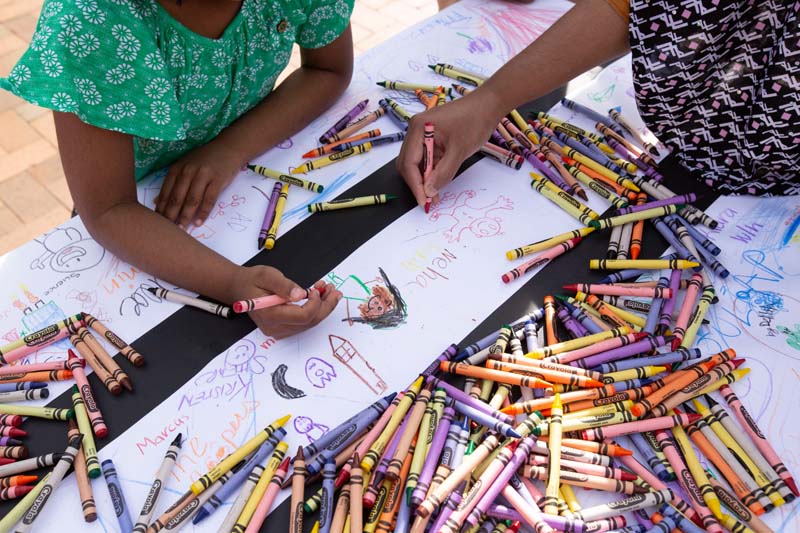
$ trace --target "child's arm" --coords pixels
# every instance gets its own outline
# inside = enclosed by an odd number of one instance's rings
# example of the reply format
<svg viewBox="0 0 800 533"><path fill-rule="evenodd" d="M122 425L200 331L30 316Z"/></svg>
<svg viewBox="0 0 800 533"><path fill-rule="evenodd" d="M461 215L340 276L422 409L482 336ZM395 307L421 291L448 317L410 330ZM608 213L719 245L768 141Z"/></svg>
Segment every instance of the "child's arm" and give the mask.
<svg viewBox="0 0 800 533"><path fill-rule="evenodd" d="M420 205L424 205L427 197L433 197L452 180L463 161L478 150L489 137L503 115L519 105L544 95L561 86L585 70L612 58L620 56L628 50L628 35L627 24L606 0L584 0L578 2L550 28L525 49L507 63L476 90L455 101L414 116L411 121L397 161L397 167ZM435 123L435 165L424 187L419 166L422 156L423 129L426 122Z"/></svg>
<svg viewBox="0 0 800 533"><path fill-rule="evenodd" d="M236 300L274 293L296 300L303 296L304 291L292 298L292 291L300 287L273 268L264 266L240 267L200 243L164 218L138 203L134 178L133 143L129 135L104 130L84 123L72 114L54 113L61 157L68 184L78 212L89 231L98 242L122 259L168 282L229 304ZM342 294L329 284L322 298L317 291L312 291L307 303L301 306L287 304L250 314L263 332L279 337L290 335L317 324L333 310Z"/></svg>
<svg viewBox="0 0 800 533"><path fill-rule="evenodd" d="M347 87L352 76L353 56L351 32L349 26L340 36L328 45L317 49L301 49L302 64L266 98L220 133L218 137L204 146L189 153L171 166L156 203L157 212L186 228L191 223L198 225L207 218L221 190L229 183L244 164L300 130L334 103Z"/></svg>

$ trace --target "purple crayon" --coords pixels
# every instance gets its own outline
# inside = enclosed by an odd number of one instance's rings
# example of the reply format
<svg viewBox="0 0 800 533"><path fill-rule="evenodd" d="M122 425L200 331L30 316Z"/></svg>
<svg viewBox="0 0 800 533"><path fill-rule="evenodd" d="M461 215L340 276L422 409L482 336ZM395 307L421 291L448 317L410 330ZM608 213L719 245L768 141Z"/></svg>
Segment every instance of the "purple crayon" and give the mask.
<svg viewBox="0 0 800 533"><path fill-rule="evenodd" d="M283 183L279 181L275 183L273 188L259 233L258 242L258 248L263 249L269 230L272 225L273 220L278 200L282 187Z"/></svg>
<svg viewBox="0 0 800 533"><path fill-rule="evenodd" d="M458 348L456 344L451 344L447 349L429 364L427 368L421 372L421 375L427 378L435 374L440 368L440 363L443 361L452 361L457 354Z"/></svg>
<svg viewBox="0 0 800 533"><path fill-rule="evenodd" d="M445 503L440 508L439 514L430 531L437 532L441 531L442 528L447 520L459 506L463 498L463 492L466 487L466 481L463 481L450 495Z"/></svg>
<svg viewBox="0 0 800 533"><path fill-rule="evenodd" d="M349 111L318 139L321 144L327 144L331 142L329 137L337 133L347 126L347 124L356 118L366 107L369 101L367 98L356 105L356 106Z"/></svg>
<svg viewBox="0 0 800 533"><path fill-rule="evenodd" d="M567 98L562 98L560 102L562 105L590 119L601 123L620 135L624 135L624 130L614 121L610 118L599 113L588 107Z"/></svg>
<svg viewBox="0 0 800 533"><path fill-rule="evenodd" d="M669 282L669 288L671 289L672 297L665 299L662 305L659 319L655 330L655 334L660 335L666 332L669 328L672 321L672 317L677 299L677 290L679 286L681 278L681 270L673 270L670 275Z"/></svg>
<svg viewBox="0 0 800 533"><path fill-rule="evenodd" d="M511 425L495 418L487 414L482 411L457 400L454 403L454 407L457 412L485 427L498 433L506 437L519 438L521 437Z"/></svg>
<svg viewBox="0 0 800 533"><path fill-rule="evenodd" d="M563 178L561 178L556 171L552 170L550 165L540 160L529 150L522 148L523 155L533 166L553 183L563 189L559 184L563 182Z"/></svg>
<svg viewBox="0 0 800 533"><path fill-rule="evenodd" d="M444 389L448 396L453 399L460 402L507 424L514 424L514 418L495 409L485 402L479 399L474 398L463 391L433 376L426 377L426 382L433 385L435 387Z"/></svg>
<svg viewBox="0 0 800 533"><path fill-rule="evenodd" d="M651 302L650 307L647 312L647 317L643 331L651 335L655 335L656 333L661 310L664 303L664 298L653 298ZM670 287L670 278L663 275L663 270L662 273L657 284L657 288L665 289ZM675 297L675 292L670 291L671 296Z"/></svg>
<svg viewBox="0 0 800 533"><path fill-rule="evenodd" d="M351 443L356 438L375 420L387 409L397 393L392 393L375 402L362 411L351 417L334 429L327 432L319 439L305 447L303 451L305 457L312 457L316 454L320 454L314 460L309 462L306 467L308 476L321 472L327 460L334 457L343 448Z"/></svg>
<svg viewBox="0 0 800 533"><path fill-rule="evenodd" d="M416 485L406 497L415 509L425 498L434 473L438 465L438 459L442 455L445 444L448 439L452 422L455 412L453 408L449 406L444 409L442 418L436 429L430 445ZM457 439L454 435L452 442L454 447Z"/></svg>
<svg viewBox="0 0 800 533"><path fill-rule="evenodd" d="M620 215L642 211L648 209L661 207L669 205L684 204L691 204L697 200L697 195L693 193L689 193L660 200L657 200L639 205L635 205L622 208L617 211L617 214Z"/></svg>
<svg viewBox="0 0 800 533"><path fill-rule="evenodd" d="M385 144L404 140L406 133L405 131L375 137L370 139L364 139L357 141L346 142L333 148L335 152L343 151L351 148L355 146L370 142L373 148L374 147L381 144Z"/></svg>
<svg viewBox="0 0 800 533"><path fill-rule="evenodd" d="M558 310L557 315L563 325L575 338L582 337L589 335L590 333L579 321L570 314L568 309L563 305L556 304Z"/></svg>
<svg viewBox="0 0 800 533"><path fill-rule="evenodd" d="M495 500L523 462L527 459L533 445L534 439L530 437L526 437L520 441L511 458L480 499L465 520L469 524L473 526L477 524L481 517Z"/></svg>
<svg viewBox="0 0 800 533"><path fill-rule="evenodd" d="M10 437L4 436L6 437L0 437L0 446L21 446L25 443L17 439Z"/></svg>
<svg viewBox="0 0 800 533"><path fill-rule="evenodd" d="M678 238L662 219L658 218L652 218L650 221L656 229L672 247L676 250L676 254L682 259L695 262L700 263L699 259L694 256ZM696 271L702 270L702 265L693 269Z"/></svg>
<svg viewBox="0 0 800 533"><path fill-rule="evenodd" d="M576 361L577 365L586 368L593 368L599 365L634 356L640 354L656 350L656 348L664 346L671 341L672 337L657 336L642 339L628 345L598 353Z"/></svg>

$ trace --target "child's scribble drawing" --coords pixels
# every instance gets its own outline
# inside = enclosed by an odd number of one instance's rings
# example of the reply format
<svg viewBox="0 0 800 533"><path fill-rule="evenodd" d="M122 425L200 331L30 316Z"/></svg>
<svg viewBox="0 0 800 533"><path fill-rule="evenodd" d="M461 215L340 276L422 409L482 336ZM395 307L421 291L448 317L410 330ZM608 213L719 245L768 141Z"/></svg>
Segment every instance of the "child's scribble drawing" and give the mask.
<svg viewBox="0 0 800 533"><path fill-rule="evenodd" d="M343 364L350 370L375 394L380 394L386 391L387 387L386 383L376 370L365 357L361 355L352 343L348 340L336 335L329 335L328 337L332 352L335 358Z"/></svg>
<svg viewBox="0 0 800 533"><path fill-rule="evenodd" d="M457 195L451 192L444 193L441 197L441 201L433 208L428 220L432 222L449 219L451 226L442 233L447 242L460 242L463 233L467 231L477 238L491 237L502 234L502 217L490 215L495 210L514 210L514 204L512 200L502 195L498 196L493 203L483 206L475 206L469 201L477 197L477 193L473 190L464 190Z"/></svg>
<svg viewBox="0 0 800 533"><path fill-rule="evenodd" d="M287 399L299 399L307 395L304 391L291 386L286 381L286 373L289 367L285 364L280 364L271 375L273 388L280 397Z"/></svg>
<svg viewBox="0 0 800 533"><path fill-rule="evenodd" d="M374 279L366 282L354 275L350 275L345 278L341 278L334 273L328 274L328 280L344 293L347 317L341 320L352 325L356 323L368 324L374 329L393 329L406 322L407 314L407 306L398 288L390 282L384 270L378 267L379 275ZM354 316L355 310L350 307L357 304L358 316Z"/></svg>
<svg viewBox="0 0 800 533"><path fill-rule="evenodd" d="M800 324L794 324L791 329L785 326L777 326L777 330L781 333L787 336L786 341L788 345L796 350L800 351Z"/></svg>
<svg viewBox="0 0 800 533"><path fill-rule="evenodd" d="M105 256L105 249L91 238L84 238L80 230L73 227L54 228L54 230L34 240L44 248L44 252L30 263L31 270L43 270L48 267L55 272L68 273L85 271L99 264Z"/></svg>
<svg viewBox="0 0 800 533"><path fill-rule="evenodd" d="M293 421L294 428L300 435L305 435L309 442L309 443L313 443L329 431L329 427L325 425L314 422L311 418L304 416L297 416Z"/></svg>
<svg viewBox="0 0 800 533"><path fill-rule="evenodd" d="M493 47L499 59L506 61L518 53L540 35L556 20L563 14L559 11L544 9L530 10L512 3L496 4L480 3L473 6L465 6L467 10L475 13L475 17L480 23L480 31L486 40L495 44Z"/></svg>
<svg viewBox="0 0 800 533"><path fill-rule="evenodd" d="M335 368L325 360L317 357L311 357L306 361L305 368L305 374L308 381L316 388L325 388L337 375Z"/></svg>

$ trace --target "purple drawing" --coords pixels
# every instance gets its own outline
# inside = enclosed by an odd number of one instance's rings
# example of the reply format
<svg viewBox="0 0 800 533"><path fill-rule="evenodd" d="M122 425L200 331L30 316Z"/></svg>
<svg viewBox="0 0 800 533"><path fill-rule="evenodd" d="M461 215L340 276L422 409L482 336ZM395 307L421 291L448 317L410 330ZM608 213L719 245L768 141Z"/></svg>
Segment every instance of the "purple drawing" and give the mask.
<svg viewBox="0 0 800 533"><path fill-rule="evenodd" d="M329 431L329 427L322 424L315 423L311 418L304 416L299 416L294 419L294 427L297 432L302 435L305 435L310 444L316 441Z"/></svg>
<svg viewBox="0 0 800 533"><path fill-rule="evenodd" d="M316 388L325 388L337 375L335 368L323 359L316 357L310 357L305 364L305 374L308 381Z"/></svg>

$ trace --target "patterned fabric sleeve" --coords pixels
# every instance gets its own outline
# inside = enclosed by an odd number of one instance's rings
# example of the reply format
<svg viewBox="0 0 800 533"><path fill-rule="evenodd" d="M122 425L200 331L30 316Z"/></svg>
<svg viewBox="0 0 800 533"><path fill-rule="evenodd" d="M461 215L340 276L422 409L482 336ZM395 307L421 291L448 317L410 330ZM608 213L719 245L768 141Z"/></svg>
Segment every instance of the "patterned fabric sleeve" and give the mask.
<svg viewBox="0 0 800 533"><path fill-rule="evenodd" d="M329 44L341 35L348 26L354 0L301 0L308 20L299 28L297 39L298 45L303 48L320 48Z"/></svg>
<svg viewBox="0 0 800 533"><path fill-rule="evenodd" d="M98 127L156 140L178 140L186 138L174 87L167 74L161 51L157 48L155 35L142 16L137 17L113 3L100 0L46 0L29 47L7 78L0 80L1 87L36 105L63 112L75 113L82 121Z"/></svg>

